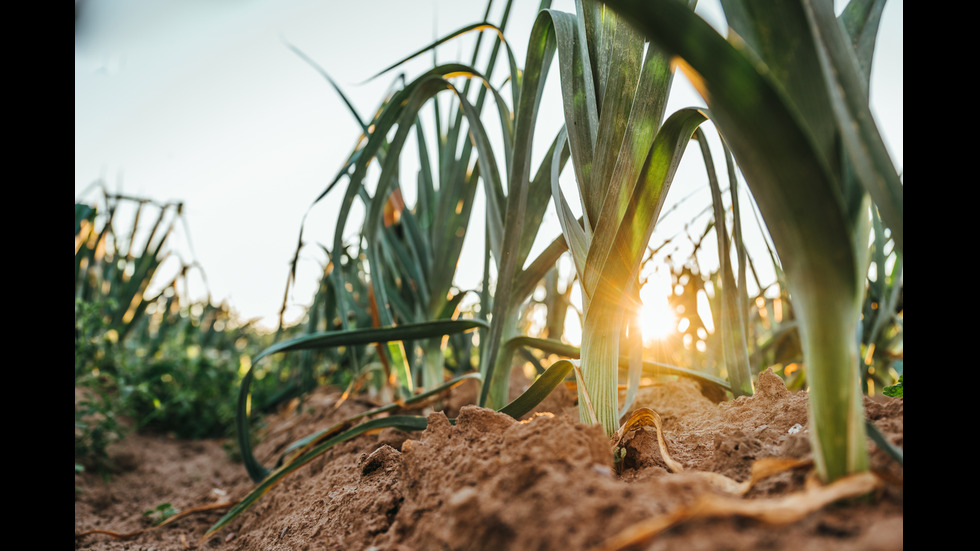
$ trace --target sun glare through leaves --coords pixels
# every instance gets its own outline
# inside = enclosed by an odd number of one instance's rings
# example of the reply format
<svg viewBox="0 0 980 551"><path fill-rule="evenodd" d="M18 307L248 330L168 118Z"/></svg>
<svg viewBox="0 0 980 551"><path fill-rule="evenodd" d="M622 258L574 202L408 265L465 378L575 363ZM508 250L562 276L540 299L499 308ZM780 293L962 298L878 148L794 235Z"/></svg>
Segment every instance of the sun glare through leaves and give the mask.
<svg viewBox="0 0 980 551"><path fill-rule="evenodd" d="M672 309L668 300L669 287L658 280L651 280L641 289L640 294L642 305L639 313L644 342L664 339L677 330L678 320Z"/></svg>

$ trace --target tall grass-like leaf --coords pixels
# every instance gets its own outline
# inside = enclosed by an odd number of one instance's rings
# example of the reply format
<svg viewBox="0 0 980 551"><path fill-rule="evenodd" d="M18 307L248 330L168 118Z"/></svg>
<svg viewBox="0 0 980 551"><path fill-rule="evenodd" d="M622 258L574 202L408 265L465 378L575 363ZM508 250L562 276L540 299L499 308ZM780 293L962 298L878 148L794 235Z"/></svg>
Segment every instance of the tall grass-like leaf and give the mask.
<svg viewBox="0 0 980 551"><path fill-rule="evenodd" d="M551 365L546 371L533 382L529 388L514 400L502 408L499 411L515 418L520 418L525 412L529 411L549 394L572 372L574 364L568 360L559 360Z"/></svg>
<svg viewBox="0 0 980 551"><path fill-rule="evenodd" d="M305 465L318 456L324 451L335 445L370 431L385 428L394 428L408 431L423 430L426 426L426 418L417 416L391 416L382 418L370 420L355 426L322 443L290 462L274 470L262 469L261 474L257 479L253 474L253 480L260 484L240 501L210 528L202 537L202 542L225 526L232 520L249 508L287 475Z"/></svg>
<svg viewBox="0 0 980 551"><path fill-rule="evenodd" d="M304 455L311 447L321 443L324 439L340 432L348 427L354 422L364 418L382 414L389 414L412 407L418 407L434 397L438 396L448 390L469 379L479 379L479 373L471 372L452 379L432 389L400 402L394 402L356 414L328 428L300 439L287 446L280 455L280 459L276 466L277 469L286 463L290 463L298 457Z"/></svg>
<svg viewBox="0 0 980 551"><path fill-rule="evenodd" d="M509 373L509 365L498 370L498 346L515 332L514 302L510 299L515 276L520 267L517 257L522 234L523 222L527 207L527 190L530 171L531 140L543 84L540 71L535 70L532 59L544 57L543 52L553 48L553 38L546 32L542 32L536 22L533 28L519 94L518 104L513 107L515 116L512 161L505 207L489 211L488 216L501 235L499 248L493 247L497 261L497 285L492 308L493 322L487 336L486 352L482 359L481 371L484 381L479 403L486 406L503 406L507 398L507 380Z"/></svg>
<svg viewBox="0 0 980 551"><path fill-rule="evenodd" d="M721 391L731 392L731 385L724 380L699 371L654 361L644 360L639 363L643 369L641 372L650 375L669 375L690 378L706 385L710 385ZM581 349L557 340L532 337L515 337L506 343L503 351L504 355L512 355L521 347L534 348L545 352L562 356L577 360L581 358ZM629 355L620 355L618 362L618 367L632 369L633 365L633 358Z"/></svg>
<svg viewBox="0 0 980 551"><path fill-rule="evenodd" d="M746 339L746 330L744 301L740 295L745 293L744 270L744 256L740 262L741 286L737 287L734 273L731 266L731 256L725 211L720 187L715 173L711 154L704 134L699 127L695 133L708 170L708 181L711 192L719 254L719 264L721 284L721 325L720 329L723 353L727 371L736 395L749 395L753 392ZM735 181L735 175L730 171L730 180Z"/></svg>
<svg viewBox="0 0 980 551"><path fill-rule="evenodd" d="M859 73L871 63L860 64L852 45L867 39L850 40L846 32L870 27L850 19L845 26L834 16L832 3L805 0L779 3L774 10L769 2L739 1L723 2L730 24L741 39L727 41L686 7L674 0L611 0L606 2L635 23L645 35L679 61L710 108L712 117L729 144L764 217L788 282L800 325L810 390L811 434L819 474L826 482L867 468L867 452L857 369L859 359L857 327L867 263L870 194L896 238L896 244L901 250L902 186L882 144L868 109L866 79ZM862 11L868 21L879 8Z"/></svg>
<svg viewBox="0 0 980 551"><path fill-rule="evenodd" d="M254 457L249 434L250 387L255 367L263 358L274 354L292 351L385 342L430 338L458 332L469 331L487 324L478 320L445 320L389 327L327 332L303 336L276 344L265 349L252 360L251 365L242 380L239 396L236 421L238 443L247 472L254 481L262 481L271 472Z"/></svg>

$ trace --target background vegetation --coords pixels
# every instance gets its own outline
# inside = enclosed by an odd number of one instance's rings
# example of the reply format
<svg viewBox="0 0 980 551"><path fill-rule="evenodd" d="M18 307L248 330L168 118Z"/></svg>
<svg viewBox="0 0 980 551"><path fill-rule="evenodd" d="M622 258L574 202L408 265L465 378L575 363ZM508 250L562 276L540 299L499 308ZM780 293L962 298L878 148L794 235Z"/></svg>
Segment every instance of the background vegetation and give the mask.
<svg viewBox="0 0 980 551"><path fill-rule="evenodd" d="M113 468L105 447L131 430L171 433L182 439L227 436L235 417L235 396L249 358L273 342L276 336L256 330L250 322L239 320L228 306L202 302L191 303L182 298L183 283L200 267L172 258L170 241L175 225L181 221L181 204L159 204L147 199L114 194L97 185L98 196L88 202L75 202L75 469L91 467L108 474ZM262 372L255 390L260 405L279 388L273 377L266 379ZM290 367L284 361L276 367L285 376Z"/></svg>

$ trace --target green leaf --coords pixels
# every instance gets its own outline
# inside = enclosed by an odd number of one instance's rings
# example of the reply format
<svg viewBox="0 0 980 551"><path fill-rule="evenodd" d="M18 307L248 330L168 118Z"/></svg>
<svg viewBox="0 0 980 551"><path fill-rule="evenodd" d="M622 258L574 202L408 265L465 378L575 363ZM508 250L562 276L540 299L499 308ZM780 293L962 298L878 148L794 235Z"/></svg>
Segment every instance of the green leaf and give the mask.
<svg viewBox="0 0 980 551"><path fill-rule="evenodd" d="M530 387L517 398L498 411L502 412L518 420L537 405L560 384L571 372L573 368L573 362L568 360L559 360L553 364L540 376L532 383Z"/></svg>
<svg viewBox="0 0 980 551"><path fill-rule="evenodd" d="M901 375L897 383L893 385L885 386L882 392L885 396L894 397L903 397L903 375Z"/></svg>
<svg viewBox="0 0 980 551"><path fill-rule="evenodd" d="M626 209L615 215L612 210L600 217L589 250L583 280L587 295L593 295L599 286L613 285L622 294L628 284L634 277L664 203L666 195L688 143L696 128L707 119L706 114L699 109L687 108L673 113L659 130L636 180L633 184Z"/></svg>
<svg viewBox="0 0 980 551"><path fill-rule="evenodd" d="M75 235L78 235L81 230L81 224L83 220L91 221L94 217L96 213L95 208L89 205L76 203L75 206Z"/></svg>
<svg viewBox="0 0 980 551"><path fill-rule="evenodd" d="M577 272L582 275L586 269L586 262L590 245L590 238L585 229L581 227L570 207L560 186L559 179L560 164L552 162L551 187L560 226ZM558 138L564 140L567 135L565 127L562 127ZM558 154L557 149L554 154Z"/></svg>
<svg viewBox="0 0 980 551"><path fill-rule="evenodd" d="M364 418L404 409L413 405L423 403L427 400L448 390L467 380L473 379L480 380L480 374L471 372L454 378L441 384L429 390L406 399L400 403L392 403L374 408L352 416L328 428L305 437L292 443L282 452L277 469L285 463L285 458L293 452L304 448L330 434L337 433L355 421Z"/></svg>
<svg viewBox="0 0 980 551"><path fill-rule="evenodd" d="M744 312L731 263L731 257L724 204L713 161L704 133L699 128L695 133L705 162L712 201L715 222L714 226L718 243L721 291L721 325L720 330L724 362L730 379L735 397L752 394L752 386L746 339L747 331L744 321ZM743 271L742 292L745 293ZM734 174L730 174L732 182L736 181ZM744 258L739 265L744 269Z"/></svg>
<svg viewBox="0 0 980 551"><path fill-rule="evenodd" d="M305 62L315 69L319 74L325 78L341 99L362 130L366 135L369 131L368 126L359 115L353 105L340 87L323 67L318 64L304 52L288 41L283 39L284 44Z"/></svg>
<svg viewBox="0 0 980 551"><path fill-rule="evenodd" d="M239 446L246 469L252 479L258 481L266 477L270 471L259 463L252 450L248 427L250 392L250 387L256 365L264 358L273 354L299 350L318 349L341 346L347 346L423 339L472 330L480 327L487 328L487 323L480 320L441 320L390 327L325 332L301 337L278 343L264 350L254 358L241 383L236 417L237 437Z"/></svg>
<svg viewBox="0 0 980 551"><path fill-rule="evenodd" d="M158 525L180 512L179 510L174 508L171 503L163 503L152 509L143 512L142 516L147 517L155 517L152 519L154 525Z"/></svg>
<svg viewBox="0 0 980 551"><path fill-rule="evenodd" d="M411 431L424 430L427 424L425 417L413 416L391 416L383 418L369 420L346 431L320 444L301 456L273 471L266 471L266 475L258 480L259 485L237 504L208 530L202 538L202 542L208 538L250 507L260 498L287 475L306 464L331 447L372 430L384 428L395 428L400 430Z"/></svg>
<svg viewBox="0 0 980 551"><path fill-rule="evenodd" d="M904 466L904 451L890 442L877 428L871 420L865 420L866 430L870 438L874 441L877 446L883 450L901 466Z"/></svg>
<svg viewBox="0 0 980 551"><path fill-rule="evenodd" d="M806 0L801 2L807 11L807 17L818 46L821 65L828 88L835 119L847 153L849 173L853 173L873 200L883 220L892 232L892 236L899 251L903 251L903 184L876 125L868 100L867 77L862 74L862 68L849 39L835 16L831 3Z"/></svg>
<svg viewBox="0 0 980 551"><path fill-rule="evenodd" d="M482 358L481 372L484 377L485 383L481 392L479 404L486 405L492 390L494 401L505 400L507 373L495 373L499 346L514 329L513 311L517 304L511 302L515 280L521 267L518 263L523 226L527 211L528 190L530 178L532 142L547 73L555 51L557 19L569 23L567 18L547 10L541 12L534 23L529 41L524 75L522 79L519 103L515 108L514 163L510 173L506 208L503 214L503 239L499 250L497 283L492 313L494 321L488 332L486 344L486 354Z"/></svg>
<svg viewBox="0 0 980 551"><path fill-rule="evenodd" d="M505 345L504 354L512 356L518 347L528 347L577 360L581 358L581 349L577 347L555 340L521 336L510 339ZM644 360L641 364L648 375L666 375L688 377L701 383L714 386L720 390L730 392L731 388L728 382L712 375L694 370L654 361ZM628 368L630 364L630 355L620 355L619 360L619 366Z"/></svg>
<svg viewBox="0 0 980 551"><path fill-rule="evenodd" d="M839 18L850 40L852 48L860 65L866 87L870 87L871 67L881 17L885 4L885 0L850 0Z"/></svg>

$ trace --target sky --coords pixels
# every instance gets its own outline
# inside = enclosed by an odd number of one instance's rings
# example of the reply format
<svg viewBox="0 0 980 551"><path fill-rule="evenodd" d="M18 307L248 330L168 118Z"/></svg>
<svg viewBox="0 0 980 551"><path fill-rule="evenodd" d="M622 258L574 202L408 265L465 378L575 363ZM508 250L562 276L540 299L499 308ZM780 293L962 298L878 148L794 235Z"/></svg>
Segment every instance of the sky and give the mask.
<svg viewBox="0 0 980 551"><path fill-rule="evenodd" d="M330 244L337 213L335 192L311 210L311 204L340 169L361 129L321 75L286 46L288 40L331 74L364 119L370 118L392 81L390 74L365 82L377 72L441 35L482 19L485 3L447 0L365 0L358 2L299 0L76 0L75 65L75 200L98 198L92 184L100 180L109 190L163 201L183 201L187 227L180 226L170 242L183 262L198 261L207 279L192 278L190 295L228 303L240 316L273 328L282 303L289 267L305 216L304 239ZM899 171L903 165L903 1L890 0L884 13L872 78L872 110ZM311 300L324 257L311 248L301 254L296 284L288 300L287 320L298 320ZM539 0L516 0L506 35L519 61ZM692 194L708 194L701 179L688 185L680 173L669 196L669 203ZM439 61L468 58L472 42L459 40L438 49ZM475 287L482 267L468 272L463 266L482 266L482 255L461 260L460 285ZM671 101L674 107L704 104L682 81ZM700 2L698 12L718 27L724 22L715 2ZM431 56L406 64L402 69L410 79L431 66ZM665 232L680 232L691 216L671 215L680 225L663 224ZM540 124L558 129L560 112L553 108ZM573 2L554 2L555 8L573 12ZM489 20L498 22L501 0L496 1ZM481 238L468 251L482 250ZM483 226L476 218L470 227Z"/></svg>

